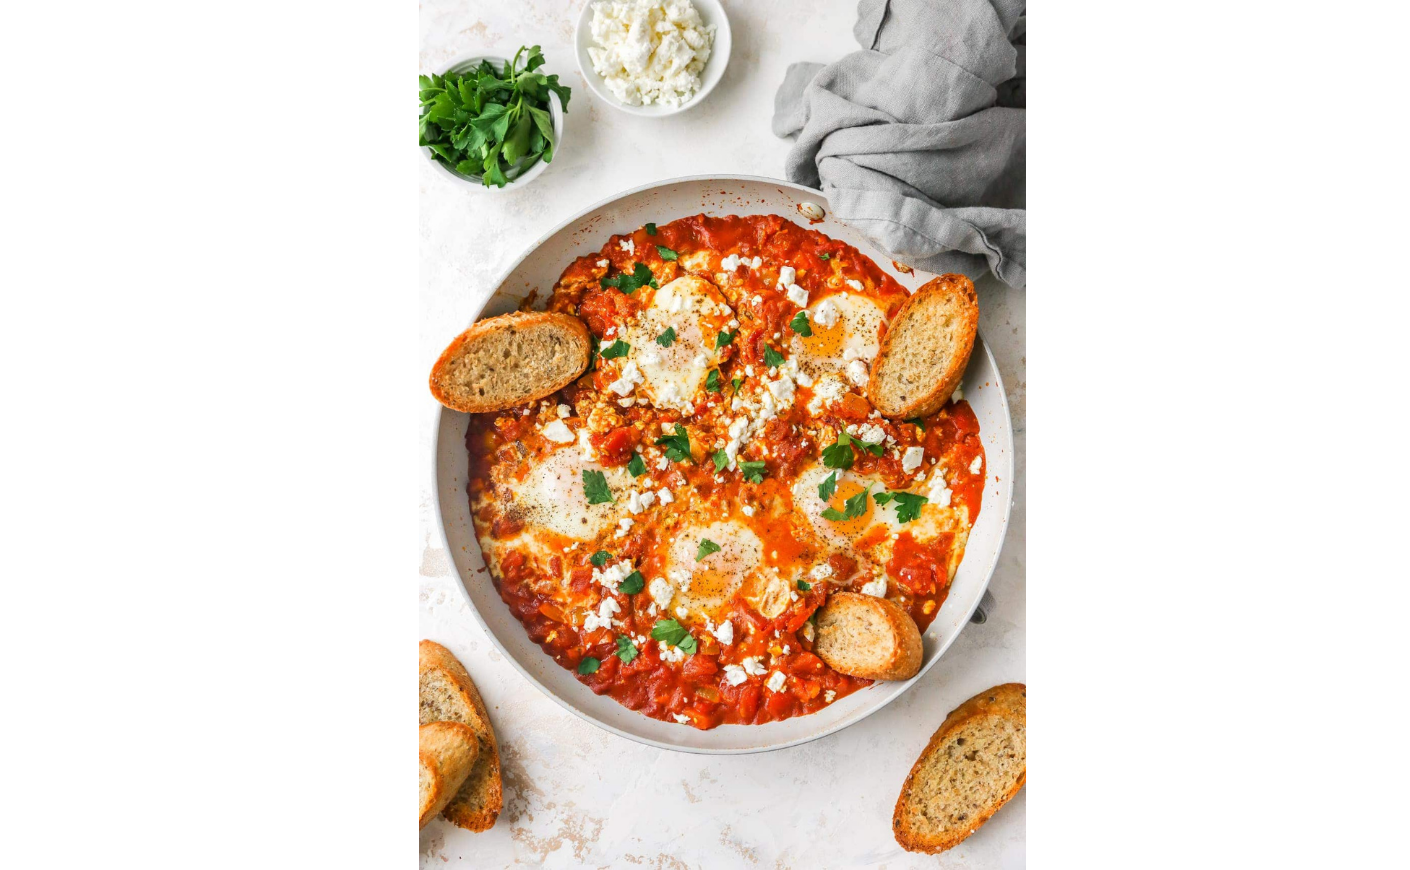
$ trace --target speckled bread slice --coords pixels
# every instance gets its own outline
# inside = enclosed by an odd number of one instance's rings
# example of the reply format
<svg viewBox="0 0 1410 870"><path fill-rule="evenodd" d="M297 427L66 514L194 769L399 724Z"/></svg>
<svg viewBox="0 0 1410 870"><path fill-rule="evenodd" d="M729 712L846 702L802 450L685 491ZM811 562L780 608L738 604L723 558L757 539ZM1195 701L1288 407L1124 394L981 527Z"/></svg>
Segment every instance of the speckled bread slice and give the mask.
<svg viewBox="0 0 1410 870"><path fill-rule="evenodd" d="M1026 687L1018 682L997 686L969 699L949 714L930 740L904 782L893 815L893 833L898 843L907 851L935 853L950 849L972 834L1023 787L1026 779Z"/></svg>
<svg viewBox="0 0 1410 870"><path fill-rule="evenodd" d="M877 680L904 680L914 676L921 666L923 655L921 637L916 624L904 608L886 599L864 594L843 591L833 593L818 613L816 625L817 635L813 651L835 670L852 676Z"/></svg>
<svg viewBox="0 0 1410 870"><path fill-rule="evenodd" d="M866 393L874 407L887 417L906 418L928 415L938 410L959 386L972 351L977 331L979 309L973 283L964 275L948 274L936 278L922 286L898 309L881 341L879 351L872 366Z"/></svg>
<svg viewBox="0 0 1410 870"><path fill-rule="evenodd" d="M479 739L470 727L459 722L439 721L421 725L419 737L420 776L419 801L419 824L423 829L432 817L440 813L462 786L473 768L479 753Z"/></svg>
<svg viewBox="0 0 1410 870"><path fill-rule="evenodd" d="M502 786L500 760L495 735L480 695L464 666L446 648L432 641L422 640L419 651L420 693L420 724L442 721L461 722L473 730L479 742L479 757L466 780L441 814L455 825L474 831L484 831L493 826L502 807Z"/></svg>
<svg viewBox="0 0 1410 870"><path fill-rule="evenodd" d="M499 410L545 397L571 383L586 369L592 347L586 324L574 316L550 312L516 312L479 321L451 342L434 365L430 378L430 391L439 402L453 410L476 413Z"/></svg>

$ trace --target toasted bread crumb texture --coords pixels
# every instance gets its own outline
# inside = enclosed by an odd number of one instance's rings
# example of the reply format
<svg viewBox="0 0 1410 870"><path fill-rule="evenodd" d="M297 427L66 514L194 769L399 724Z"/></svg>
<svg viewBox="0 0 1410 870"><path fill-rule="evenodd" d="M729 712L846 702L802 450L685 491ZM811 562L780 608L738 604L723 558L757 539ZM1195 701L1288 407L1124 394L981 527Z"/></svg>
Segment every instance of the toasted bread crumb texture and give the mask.
<svg viewBox="0 0 1410 870"><path fill-rule="evenodd" d="M817 623L818 633L814 651L827 663L840 672L864 678L888 680L907 679L918 671L922 656L919 631L903 608L887 600L851 592L836 592L819 612Z"/></svg>
<svg viewBox="0 0 1410 870"><path fill-rule="evenodd" d="M502 783L496 738L483 703L463 665L445 648L430 641L423 641L420 650L420 724L440 721L459 722L470 727L480 742L478 758L461 788L443 811L443 815L456 825L476 831L486 830L493 825L502 806Z"/></svg>
<svg viewBox="0 0 1410 870"><path fill-rule="evenodd" d="M479 322L451 343L433 368L431 379L432 395L451 408L468 412L481 412L500 409L544 397L572 382L587 366L591 343L582 322L567 315L550 313L515 313Z"/></svg>
<svg viewBox="0 0 1410 870"><path fill-rule="evenodd" d="M897 842L910 851L937 852L949 849L969 836L1017 793L1026 780L1026 741L1025 688L1020 684L1005 684L974 697L951 713L919 758L905 782L892 819Z"/></svg>
<svg viewBox="0 0 1410 870"><path fill-rule="evenodd" d="M963 275L946 275L932 281L920 289L898 312L885 336L872 373L868 393L874 405L886 416L925 416L939 409L960 384L974 344L978 321L977 297L971 281Z"/></svg>

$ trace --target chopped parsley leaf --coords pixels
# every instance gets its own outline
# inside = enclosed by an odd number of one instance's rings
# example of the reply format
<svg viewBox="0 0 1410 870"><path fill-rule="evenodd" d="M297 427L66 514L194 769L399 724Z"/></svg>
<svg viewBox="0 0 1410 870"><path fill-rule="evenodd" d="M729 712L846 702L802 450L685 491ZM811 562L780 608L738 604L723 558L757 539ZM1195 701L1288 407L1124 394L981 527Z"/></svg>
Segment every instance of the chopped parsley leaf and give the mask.
<svg viewBox="0 0 1410 870"><path fill-rule="evenodd" d="M819 258L824 261L830 260L830 255L825 252L819 254Z"/></svg>
<svg viewBox="0 0 1410 870"><path fill-rule="evenodd" d="M654 236L657 232L657 227L655 223L646 223L645 228L646 234Z"/></svg>
<svg viewBox="0 0 1410 870"><path fill-rule="evenodd" d="M697 552L696 561L699 562L709 555L721 551L720 545L706 538L701 538Z"/></svg>
<svg viewBox="0 0 1410 870"><path fill-rule="evenodd" d="M671 249L660 245L656 246L659 255L663 260L670 261L674 261L678 259L678 254Z"/></svg>
<svg viewBox="0 0 1410 870"><path fill-rule="evenodd" d="M676 619L663 619L656 622L651 631L651 637L658 641L677 648L689 654L695 654L697 647L696 639Z"/></svg>
<svg viewBox="0 0 1410 870"><path fill-rule="evenodd" d="M867 489L846 500L844 504L844 511L840 512L830 507L824 510L821 515L826 519L833 521L840 521L849 520L863 515L866 510L867 499L870 491L870 485Z"/></svg>
<svg viewBox="0 0 1410 870"><path fill-rule="evenodd" d="M684 426L677 422L674 435L664 435L656 439L655 445L666 447L665 453L668 459L678 462L683 461L690 461L691 456L688 433Z"/></svg>
<svg viewBox="0 0 1410 870"><path fill-rule="evenodd" d="M641 287L649 285L655 289L659 286L650 269L643 263L637 262L631 274L623 273L611 278L604 277L600 281L601 287L614 287L629 295Z"/></svg>
<svg viewBox="0 0 1410 870"><path fill-rule="evenodd" d="M812 587L810 583L802 580L797 580L797 587L799 591L810 591Z"/></svg>
<svg viewBox="0 0 1410 870"><path fill-rule="evenodd" d="M613 503L614 501L603 472L598 470L582 470L582 477L586 496L589 504L598 504Z"/></svg>
<svg viewBox="0 0 1410 870"><path fill-rule="evenodd" d="M732 379L733 391L737 395L741 387L743 382L743 378L737 377Z"/></svg>
<svg viewBox="0 0 1410 870"><path fill-rule="evenodd" d="M663 347L669 347L676 340L677 336L673 326L667 328L661 335L656 338L656 343Z"/></svg>
<svg viewBox="0 0 1410 870"><path fill-rule="evenodd" d="M640 654L632 639L626 636L617 636L616 641L617 649L616 654L623 663L629 663Z"/></svg>
<svg viewBox="0 0 1410 870"><path fill-rule="evenodd" d="M712 369L707 376L706 385L707 391L717 393L722 392L722 386L720 380L720 375L718 369Z"/></svg>
<svg viewBox="0 0 1410 870"><path fill-rule="evenodd" d="M748 482L756 484L762 483L765 467L764 461L739 461L738 467Z"/></svg>
<svg viewBox="0 0 1410 870"><path fill-rule="evenodd" d="M647 473L647 468L643 459L638 452L634 451L630 461L627 466L629 473L636 477L641 475Z"/></svg>
<svg viewBox="0 0 1410 870"><path fill-rule="evenodd" d="M618 591L624 594L630 595L638 593L642 591L645 585L643 576L640 571L632 571L617 587Z"/></svg>
<svg viewBox="0 0 1410 870"><path fill-rule="evenodd" d="M854 460L854 455L850 445L853 439L844 431L839 431L836 443L823 449L822 454L822 460L825 467L845 470L852 467Z"/></svg>
<svg viewBox="0 0 1410 870"><path fill-rule="evenodd" d="M922 505L928 502L928 498L923 495L906 492L892 492L890 493L879 493L874 497L877 504L882 505L894 500L896 504L896 512L898 521L902 523L909 522L918 518Z"/></svg>
<svg viewBox="0 0 1410 870"><path fill-rule="evenodd" d="M599 550L590 557L590 563L596 567L600 568L605 566L606 562L610 558L610 554L604 550Z"/></svg>
<svg viewBox="0 0 1410 870"><path fill-rule="evenodd" d="M600 661L593 657L585 657L578 666L577 671L580 675L589 675L594 673L599 669Z"/></svg>
<svg viewBox="0 0 1410 870"><path fill-rule="evenodd" d="M729 465L729 458L724 449L720 449L713 454L712 459L716 468L717 472L723 471Z"/></svg>
<svg viewBox="0 0 1410 870"><path fill-rule="evenodd" d="M730 344L734 339L738 331L732 333L732 332L721 331L717 336L715 347L716 349L724 347Z"/></svg>
<svg viewBox="0 0 1410 870"><path fill-rule="evenodd" d="M765 365L771 368L779 366L783 364L785 358L781 353L771 347L765 346L764 359Z"/></svg>
<svg viewBox="0 0 1410 870"><path fill-rule="evenodd" d="M920 417L913 417L905 420L904 422L912 424L918 427L922 432L926 431L926 427L923 421Z"/></svg>
<svg viewBox="0 0 1410 870"><path fill-rule="evenodd" d="M820 498L825 502L830 500L836 489L838 473L834 471L818 485L818 493Z"/></svg>
<svg viewBox="0 0 1410 870"><path fill-rule="evenodd" d="M792 319L789 324L790 328L799 335L805 337L810 337L812 333L809 320L806 311L800 310Z"/></svg>
<svg viewBox="0 0 1410 870"><path fill-rule="evenodd" d="M604 359L611 359L623 357L627 355L630 349L630 345L625 341L618 339L612 343L600 349L599 355Z"/></svg>

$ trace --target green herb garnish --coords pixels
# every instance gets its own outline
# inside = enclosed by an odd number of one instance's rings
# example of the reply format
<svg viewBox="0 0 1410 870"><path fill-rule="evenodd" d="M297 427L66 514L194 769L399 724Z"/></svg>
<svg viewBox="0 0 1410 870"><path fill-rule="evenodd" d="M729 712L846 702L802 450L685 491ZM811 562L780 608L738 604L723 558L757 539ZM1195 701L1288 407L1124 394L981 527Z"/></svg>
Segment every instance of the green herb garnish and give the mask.
<svg viewBox="0 0 1410 870"><path fill-rule="evenodd" d="M705 386L708 392L720 393L722 390L719 371L713 368L708 374Z"/></svg>
<svg viewBox="0 0 1410 870"><path fill-rule="evenodd" d="M732 379L733 390L736 396L741 387L743 382L743 378L737 377Z"/></svg>
<svg viewBox="0 0 1410 870"><path fill-rule="evenodd" d="M673 327L668 327L661 335L656 338L656 343L663 347L669 347L676 340L677 336L676 332Z"/></svg>
<svg viewBox="0 0 1410 870"><path fill-rule="evenodd" d="M632 571L617 587L619 592L629 595L641 592L645 585L643 576L640 571Z"/></svg>
<svg viewBox="0 0 1410 870"><path fill-rule="evenodd" d="M819 254L819 258L824 261L830 260L830 255L825 252Z"/></svg>
<svg viewBox="0 0 1410 870"><path fill-rule="evenodd" d="M657 232L657 225L654 223L646 223L645 228L646 234L654 236Z"/></svg>
<svg viewBox="0 0 1410 870"><path fill-rule="evenodd" d="M706 538L701 538L697 552L696 561L699 562L712 553L719 552L721 549L720 545Z"/></svg>
<svg viewBox="0 0 1410 870"><path fill-rule="evenodd" d="M852 467L854 460L854 455L850 445L853 439L844 431L839 431L836 443L823 449L822 454L822 460L825 467L845 470Z"/></svg>
<svg viewBox="0 0 1410 870"><path fill-rule="evenodd" d="M589 504L601 504L614 502L610 489L605 479L605 475L602 471L594 470L582 470L582 476L586 496Z"/></svg>
<svg viewBox="0 0 1410 870"><path fill-rule="evenodd" d="M869 443L854 439L854 443L866 451L877 457L883 456L884 451L884 442Z"/></svg>
<svg viewBox="0 0 1410 870"><path fill-rule="evenodd" d="M664 435L656 439L655 444L666 448L665 452L668 459L678 462L683 461L690 461L691 457L688 433L684 426L678 423L675 426L675 435Z"/></svg>
<svg viewBox="0 0 1410 870"><path fill-rule="evenodd" d="M678 254L673 250L664 246L656 245L659 256L666 261L674 261L678 259Z"/></svg>
<svg viewBox="0 0 1410 870"><path fill-rule="evenodd" d="M797 580L797 587L799 591L810 591L812 587L810 583L802 580Z"/></svg>
<svg viewBox="0 0 1410 870"><path fill-rule="evenodd" d="M630 474L637 477L643 474L647 473L647 468L643 459L638 452L634 451L627 467Z"/></svg>
<svg viewBox="0 0 1410 870"><path fill-rule="evenodd" d="M820 498L825 502L829 501L835 492L837 484L838 473L834 471L818 485L818 493Z"/></svg>
<svg viewBox="0 0 1410 870"><path fill-rule="evenodd" d="M594 673L599 669L600 661L593 657L585 657L580 663L576 671L582 675L589 675Z"/></svg>
<svg viewBox="0 0 1410 870"><path fill-rule="evenodd" d="M664 619L656 622L651 632L651 638L677 648L689 654L695 654L697 646L696 641L686 628L674 619Z"/></svg>
<svg viewBox="0 0 1410 870"><path fill-rule="evenodd" d="M605 550L599 550L590 557L590 563L599 568L604 567L611 555Z"/></svg>
<svg viewBox="0 0 1410 870"><path fill-rule="evenodd" d="M627 355L630 349L630 345L625 340L617 339L612 343L600 349L599 356L604 359L611 359L623 357Z"/></svg>
<svg viewBox="0 0 1410 870"><path fill-rule="evenodd" d="M655 288L659 286L649 267L643 263L637 262L632 273L621 273L610 278L605 277L600 280L601 287L615 287L625 294L630 295L643 286L650 286Z"/></svg>
<svg viewBox="0 0 1410 870"><path fill-rule="evenodd" d="M805 337L810 337L812 332L806 311L800 310L792 319L789 324L790 328L799 335Z"/></svg>
<svg viewBox="0 0 1410 870"><path fill-rule="evenodd" d="M830 507L824 510L821 515L826 519L834 521L850 520L865 513L868 496L871 488L869 485L867 489L848 499L844 503L844 511L840 512Z"/></svg>
<svg viewBox="0 0 1410 870"><path fill-rule="evenodd" d="M785 358L782 354L771 347L765 346L764 359L765 365L771 368L779 366L783 364Z"/></svg>
<svg viewBox="0 0 1410 870"><path fill-rule="evenodd" d="M626 636L617 636L616 641L617 649L616 654L624 664L629 663L638 656L639 652L632 640Z"/></svg>
<svg viewBox="0 0 1410 870"><path fill-rule="evenodd" d="M762 483L765 467L764 461L740 461L737 466L748 482L756 484Z"/></svg>
<svg viewBox="0 0 1410 870"><path fill-rule="evenodd" d="M913 417L905 420L904 422L913 424L919 428L922 432L926 431L926 427L923 421L920 417Z"/></svg>
<svg viewBox="0 0 1410 870"><path fill-rule="evenodd" d="M898 521L902 523L908 522L918 518L922 505L928 502L927 496L906 492L890 492L875 494L874 499L878 505L884 505L894 500L896 504L896 512Z"/></svg>
<svg viewBox="0 0 1410 870"><path fill-rule="evenodd" d="M716 468L717 472L723 471L729 465L729 457L723 449L719 449L713 454L712 459Z"/></svg>
<svg viewBox="0 0 1410 870"><path fill-rule="evenodd" d="M505 187L541 160L551 163L556 145L550 106L549 93L557 93L566 113L572 90L558 81L558 76L535 72L545 62L539 46L523 47L498 71L487 59L467 72L419 77L419 146L430 148L436 160L460 175L476 177L486 186ZM522 67L519 61L528 52Z"/></svg>
<svg viewBox="0 0 1410 870"><path fill-rule="evenodd" d="M717 349L722 348L730 344L734 339L737 333L737 329L736 332L731 332L721 331L717 336L715 347Z"/></svg>

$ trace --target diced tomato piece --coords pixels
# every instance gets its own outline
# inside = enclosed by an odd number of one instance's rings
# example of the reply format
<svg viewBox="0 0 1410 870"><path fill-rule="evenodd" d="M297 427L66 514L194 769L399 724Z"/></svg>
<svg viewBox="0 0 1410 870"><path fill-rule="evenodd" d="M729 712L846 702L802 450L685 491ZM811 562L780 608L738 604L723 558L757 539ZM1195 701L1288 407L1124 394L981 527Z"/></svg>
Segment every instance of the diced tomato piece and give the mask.
<svg viewBox="0 0 1410 870"><path fill-rule="evenodd" d="M603 288L599 290L588 292L579 307L579 315L586 323L592 334L600 338L609 327L616 326L624 323L632 317L640 306L630 297L615 288Z"/></svg>
<svg viewBox="0 0 1410 870"><path fill-rule="evenodd" d="M605 432L591 435L589 439L596 451L601 464L610 467L620 466L627 463L640 438L640 432L632 426L621 426Z"/></svg>
<svg viewBox="0 0 1410 870"><path fill-rule="evenodd" d="M761 687L756 684L748 684L741 689L737 703L737 707L741 721L747 723L754 722L759 709L761 697Z"/></svg>
<svg viewBox="0 0 1410 870"><path fill-rule="evenodd" d="M694 680L702 680L718 672L716 660L710 656L697 654L688 657L683 666L682 671L685 676Z"/></svg>
<svg viewBox="0 0 1410 870"><path fill-rule="evenodd" d="M792 672L801 674L816 675L823 672L825 665L819 657L809 652L800 652L791 657L790 661Z"/></svg>

